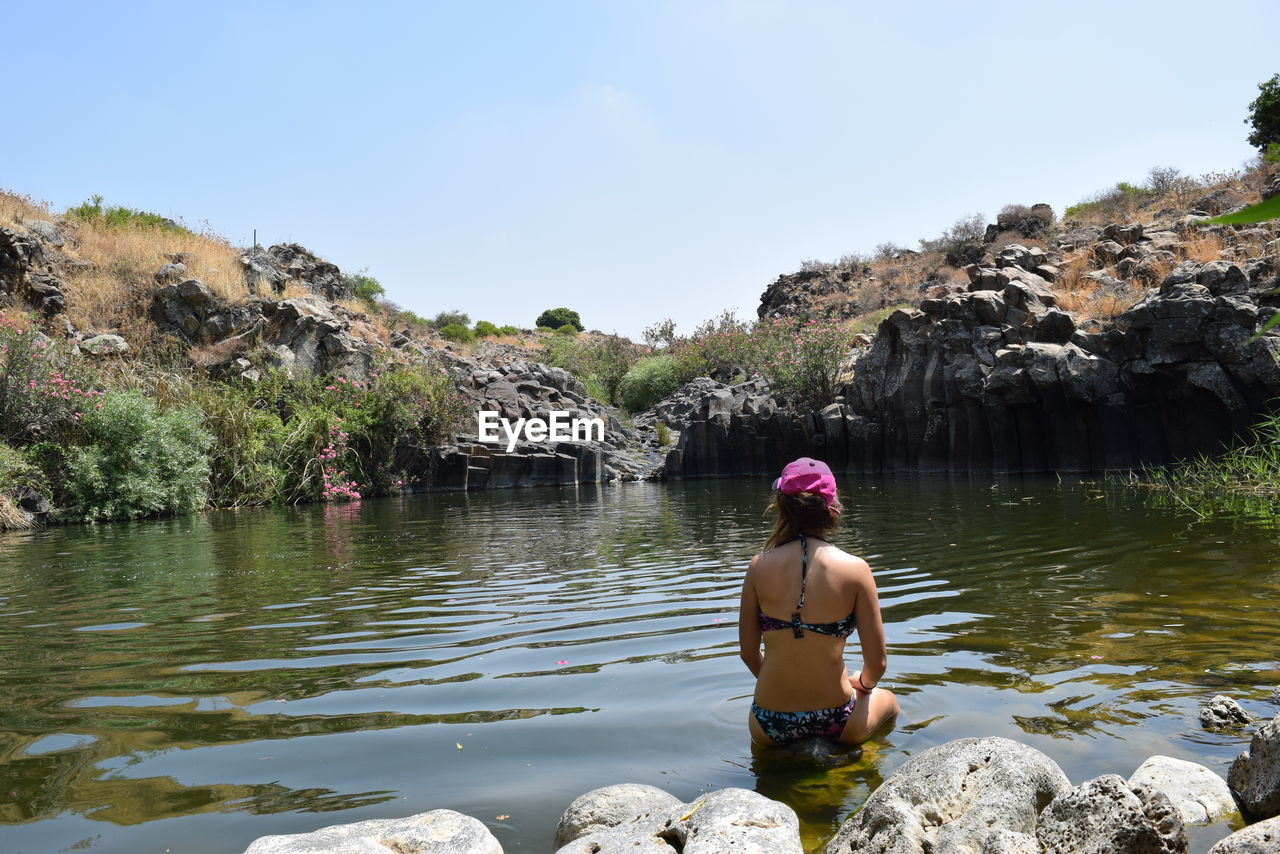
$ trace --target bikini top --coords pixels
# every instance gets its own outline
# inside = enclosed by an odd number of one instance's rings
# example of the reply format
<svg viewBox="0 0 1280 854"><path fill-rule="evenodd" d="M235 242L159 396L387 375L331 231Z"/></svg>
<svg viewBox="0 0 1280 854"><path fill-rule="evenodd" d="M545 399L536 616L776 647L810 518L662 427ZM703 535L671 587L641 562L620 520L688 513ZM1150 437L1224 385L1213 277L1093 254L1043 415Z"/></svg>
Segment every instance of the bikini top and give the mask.
<svg viewBox="0 0 1280 854"><path fill-rule="evenodd" d="M820 634L843 638L847 638L856 629L856 610L842 620L824 623L809 623L801 621L800 610L804 604L808 562L807 545L807 536L802 534L798 537L802 546L802 569L800 597L790 621L776 619L765 614L762 610L758 612L759 622L761 631L771 631L792 628L795 638L802 638L804 628Z"/></svg>

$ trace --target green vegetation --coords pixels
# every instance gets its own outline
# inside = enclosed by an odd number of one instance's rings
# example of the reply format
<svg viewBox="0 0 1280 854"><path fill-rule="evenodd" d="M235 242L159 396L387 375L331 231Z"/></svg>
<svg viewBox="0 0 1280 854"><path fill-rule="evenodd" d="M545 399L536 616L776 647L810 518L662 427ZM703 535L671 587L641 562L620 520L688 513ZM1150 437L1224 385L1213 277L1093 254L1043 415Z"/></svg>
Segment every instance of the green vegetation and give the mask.
<svg viewBox="0 0 1280 854"><path fill-rule="evenodd" d="M372 308L377 306L379 299L385 295L385 289L376 278L368 275L366 269L359 272L342 276L345 284L352 290L354 296L364 302Z"/></svg>
<svg viewBox="0 0 1280 854"><path fill-rule="evenodd" d="M476 333L466 326L460 323L450 323L440 328L439 330L442 336L448 340L460 343L468 343L473 341L476 337Z"/></svg>
<svg viewBox="0 0 1280 854"><path fill-rule="evenodd" d="M471 321L469 315L463 312L456 310L441 311L432 319L428 321L429 325L438 330L442 330L446 327L452 325L457 325L465 327L469 326Z"/></svg>
<svg viewBox="0 0 1280 854"><path fill-rule="evenodd" d="M190 512L204 507L212 436L203 428L201 415L193 406L162 412L153 401L136 392L106 394L100 407L91 408L82 416L83 443L68 450L64 485L70 515L87 521L133 518Z"/></svg>
<svg viewBox="0 0 1280 854"><path fill-rule="evenodd" d="M82 204L68 209L65 213L66 218L88 222L92 222L114 228L147 228L189 233L187 229L171 219L156 214L122 206L103 207L103 196L95 195Z"/></svg>
<svg viewBox="0 0 1280 854"><path fill-rule="evenodd" d="M1271 517L1280 514L1280 414L1274 414L1262 420L1253 430L1248 438L1218 457L1200 455L1188 461L1161 469L1147 472L1149 484L1203 517L1219 510L1250 512Z"/></svg>
<svg viewBox="0 0 1280 854"><path fill-rule="evenodd" d="M538 328L545 327L553 330L557 330L566 325L572 325L577 332L586 331L578 312L562 307L547 310L540 314L535 323Z"/></svg>
<svg viewBox="0 0 1280 854"><path fill-rule="evenodd" d="M1105 213L1137 204L1153 196L1153 191L1122 181L1109 190L1105 190L1074 205L1068 206L1063 213L1063 220L1081 216L1092 212Z"/></svg>
<svg viewBox="0 0 1280 854"><path fill-rule="evenodd" d="M567 323L555 329L555 333L558 334L572 337L577 335L580 330L571 323Z"/></svg>
<svg viewBox="0 0 1280 854"><path fill-rule="evenodd" d="M1249 144L1258 148L1260 152L1269 153L1271 145L1280 143L1280 72L1258 86L1260 93L1256 99L1249 104L1250 116L1244 121L1252 126L1252 130L1248 137Z"/></svg>
<svg viewBox="0 0 1280 854"><path fill-rule="evenodd" d="M621 380L618 389L621 404L629 410L636 412L646 410L677 389L691 378L686 376L678 359L670 355L657 355L643 358L636 362Z"/></svg>
<svg viewBox="0 0 1280 854"><path fill-rule="evenodd" d="M629 340L617 335L600 336L583 340L576 337L558 335L547 342L543 352L543 360L548 364L566 369L586 385L590 395L600 400L617 405L621 403L618 393L620 383L631 367L641 355L641 349Z"/></svg>
<svg viewBox="0 0 1280 854"><path fill-rule="evenodd" d="M185 512L206 506L225 507L255 504L348 500L397 490L407 475L396 449L406 441L423 447L439 443L460 426L469 405L448 373L433 361L410 361L408 355L387 353L365 379L304 377L297 380L264 368L259 382L223 381L192 373L184 360L170 366L140 361L116 364L105 373L99 362L72 357L67 346L38 336L31 316L0 314L0 527L21 526L28 517L16 509L12 496L25 485L50 498L63 519L106 520Z"/></svg>
<svg viewBox="0 0 1280 854"><path fill-rule="evenodd" d="M660 448L668 447L672 443L671 430L662 420L655 423L655 430L657 442Z"/></svg>
<svg viewBox="0 0 1280 854"><path fill-rule="evenodd" d="M516 327L511 325L504 325L498 328L499 335L508 336L516 336L520 334L520 330Z"/></svg>
<svg viewBox="0 0 1280 854"><path fill-rule="evenodd" d="M474 328L475 336L479 338L490 337L494 337L500 334L499 328L494 324L487 321L477 321Z"/></svg>

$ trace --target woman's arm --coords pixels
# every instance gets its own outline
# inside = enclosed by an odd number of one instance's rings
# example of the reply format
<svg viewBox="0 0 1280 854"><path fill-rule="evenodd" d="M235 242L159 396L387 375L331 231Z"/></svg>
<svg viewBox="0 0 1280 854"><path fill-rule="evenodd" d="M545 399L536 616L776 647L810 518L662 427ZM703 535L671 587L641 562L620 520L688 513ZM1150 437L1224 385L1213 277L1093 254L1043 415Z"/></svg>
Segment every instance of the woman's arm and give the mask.
<svg viewBox="0 0 1280 854"><path fill-rule="evenodd" d="M742 589L738 621L740 654L743 661L754 676L758 677L763 663L763 653L761 649L761 636L758 599L752 581L752 572L760 555L756 555L751 560Z"/></svg>
<svg viewBox="0 0 1280 854"><path fill-rule="evenodd" d="M855 686L864 693L870 693L887 668L887 658L884 631L876 585L869 566L859 558L854 558L857 595L855 606L858 632L864 667L854 677Z"/></svg>

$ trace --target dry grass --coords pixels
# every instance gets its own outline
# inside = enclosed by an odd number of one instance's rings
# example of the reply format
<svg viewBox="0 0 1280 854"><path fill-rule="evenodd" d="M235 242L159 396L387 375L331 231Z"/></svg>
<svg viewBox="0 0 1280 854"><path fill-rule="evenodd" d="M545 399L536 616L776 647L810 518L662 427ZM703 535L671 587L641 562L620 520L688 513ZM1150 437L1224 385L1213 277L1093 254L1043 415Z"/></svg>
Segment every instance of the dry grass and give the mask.
<svg viewBox="0 0 1280 854"><path fill-rule="evenodd" d="M82 269L73 271L64 279L68 317L78 329L88 332L117 332L125 335L135 347L147 342L130 338L131 333L148 340L152 334L138 306L144 311L156 286L152 275L169 260L168 255L185 253L189 277L201 279L215 295L232 302L240 302L251 296L242 278L239 251L218 235L147 227L115 227L92 221L68 221L62 231L69 240L62 250L73 261L86 262ZM0 190L0 224L11 226L29 218L60 222L45 203Z"/></svg>
<svg viewBox="0 0 1280 854"><path fill-rule="evenodd" d="M1056 283L1052 286L1058 307L1075 315L1077 321L1093 320L1109 320L1131 307L1143 296L1144 291L1140 284L1131 284L1120 290L1105 288L1095 280L1086 276L1092 266L1090 249L1083 249L1068 255L1059 267L1060 274Z"/></svg>
<svg viewBox="0 0 1280 854"><path fill-rule="evenodd" d="M87 222L77 224L74 231L75 245L67 247L69 256L91 263L92 267L68 277L66 284L68 316L78 329L89 331L111 331L122 328L121 324L134 313L139 305L147 305L156 285L153 276L157 269L169 262L169 255L185 253L189 277L199 279L217 296L231 302L245 301L250 295L242 276L238 250L214 235L186 233L152 228L111 227Z"/></svg>
<svg viewBox="0 0 1280 854"><path fill-rule="evenodd" d="M57 219L49 212L48 204L26 196L22 196L4 191L0 191L0 226L9 227L19 224L24 220L39 219L52 222Z"/></svg>
<svg viewBox="0 0 1280 854"><path fill-rule="evenodd" d="M0 494L0 531L29 529L34 527L34 518L31 513L23 510L7 495Z"/></svg>
<svg viewBox="0 0 1280 854"><path fill-rule="evenodd" d="M1185 259L1194 261L1207 262L1220 260L1225 247L1221 238L1214 233L1197 232L1184 241L1181 252Z"/></svg>

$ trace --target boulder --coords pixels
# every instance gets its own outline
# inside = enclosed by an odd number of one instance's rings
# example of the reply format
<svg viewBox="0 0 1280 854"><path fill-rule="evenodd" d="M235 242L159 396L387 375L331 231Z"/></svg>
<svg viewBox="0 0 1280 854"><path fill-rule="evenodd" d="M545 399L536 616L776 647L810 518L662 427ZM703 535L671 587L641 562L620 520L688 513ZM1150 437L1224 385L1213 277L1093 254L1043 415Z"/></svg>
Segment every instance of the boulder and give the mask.
<svg viewBox="0 0 1280 854"><path fill-rule="evenodd" d="M639 793L634 799L629 795L606 807L608 821L616 822L607 826L600 824L579 836L570 839L557 849L557 854L607 854L618 851L664 854L717 854L728 851L752 854L802 854L798 819L790 807L750 791L732 788L712 792L690 803L662 804L662 799L650 792ZM647 802L656 806L641 813L626 813L624 805L629 802L638 808ZM563 829L569 816L567 812L560 824ZM558 828L557 843L562 838Z"/></svg>
<svg viewBox="0 0 1280 854"><path fill-rule="evenodd" d="M1148 786L1131 787L1118 774L1099 777L1057 797L1041 813L1036 833L1045 854L1168 854L1187 851L1187 839L1184 826L1177 809L1166 795Z"/></svg>
<svg viewBox="0 0 1280 854"><path fill-rule="evenodd" d="M173 284L187 279L188 268L185 263L177 262L172 262L162 266L153 274L154 281L159 285L164 285Z"/></svg>
<svg viewBox="0 0 1280 854"><path fill-rule="evenodd" d="M110 356L124 354L130 352L130 345L120 336L112 334L101 334L87 339L80 343L81 349L94 356Z"/></svg>
<svg viewBox="0 0 1280 854"><path fill-rule="evenodd" d="M1271 721L1258 729L1252 737L1249 750L1237 756L1230 767L1227 779L1228 784L1237 797L1246 815L1255 820L1270 818L1280 815L1280 714Z"/></svg>
<svg viewBox="0 0 1280 854"><path fill-rule="evenodd" d="M1219 841L1209 849L1208 854L1277 854L1280 850L1280 817L1275 817L1244 828Z"/></svg>
<svg viewBox="0 0 1280 854"><path fill-rule="evenodd" d="M1199 764L1166 756L1156 755L1145 760L1128 780L1127 785L1132 789L1140 785L1145 785L1162 792L1171 800L1185 824L1206 824L1237 812L1235 801L1225 780L1208 768Z"/></svg>
<svg viewBox="0 0 1280 854"><path fill-rule="evenodd" d="M561 847L576 839L595 831L614 827L648 813L657 813L679 805L680 801L672 795L656 787L640 784L619 784L601 788L585 793L574 800L563 814L556 829L556 847Z"/></svg>
<svg viewBox="0 0 1280 854"><path fill-rule="evenodd" d="M440 809L400 819L383 819L328 826L309 833L265 836L255 840L243 854L502 854L502 847L485 826L478 820L450 810Z"/></svg>
<svg viewBox="0 0 1280 854"><path fill-rule="evenodd" d="M1200 709L1199 718L1202 726L1207 729L1223 729L1243 727L1252 721L1253 717L1246 711L1231 697L1224 695L1216 695Z"/></svg>
<svg viewBox="0 0 1280 854"><path fill-rule="evenodd" d="M64 247L66 241L57 227L52 223L42 220L26 220L22 224L25 229L44 243L56 248Z"/></svg>
<svg viewBox="0 0 1280 854"><path fill-rule="evenodd" d="M1036 833L1036 815L1057 797L1071 791L1070 781L1054 761L1044 754L1023 744L1002 737L958 739L926 750L904 763L874 792L860 811L844 824L825 849L825 854L923 854L938 851L981 851L990 839L993 847L1003 843L990 838L1004 831L1027 835ZM1011 845L1017 838L1004 837L1004 844Z"/></svg>

